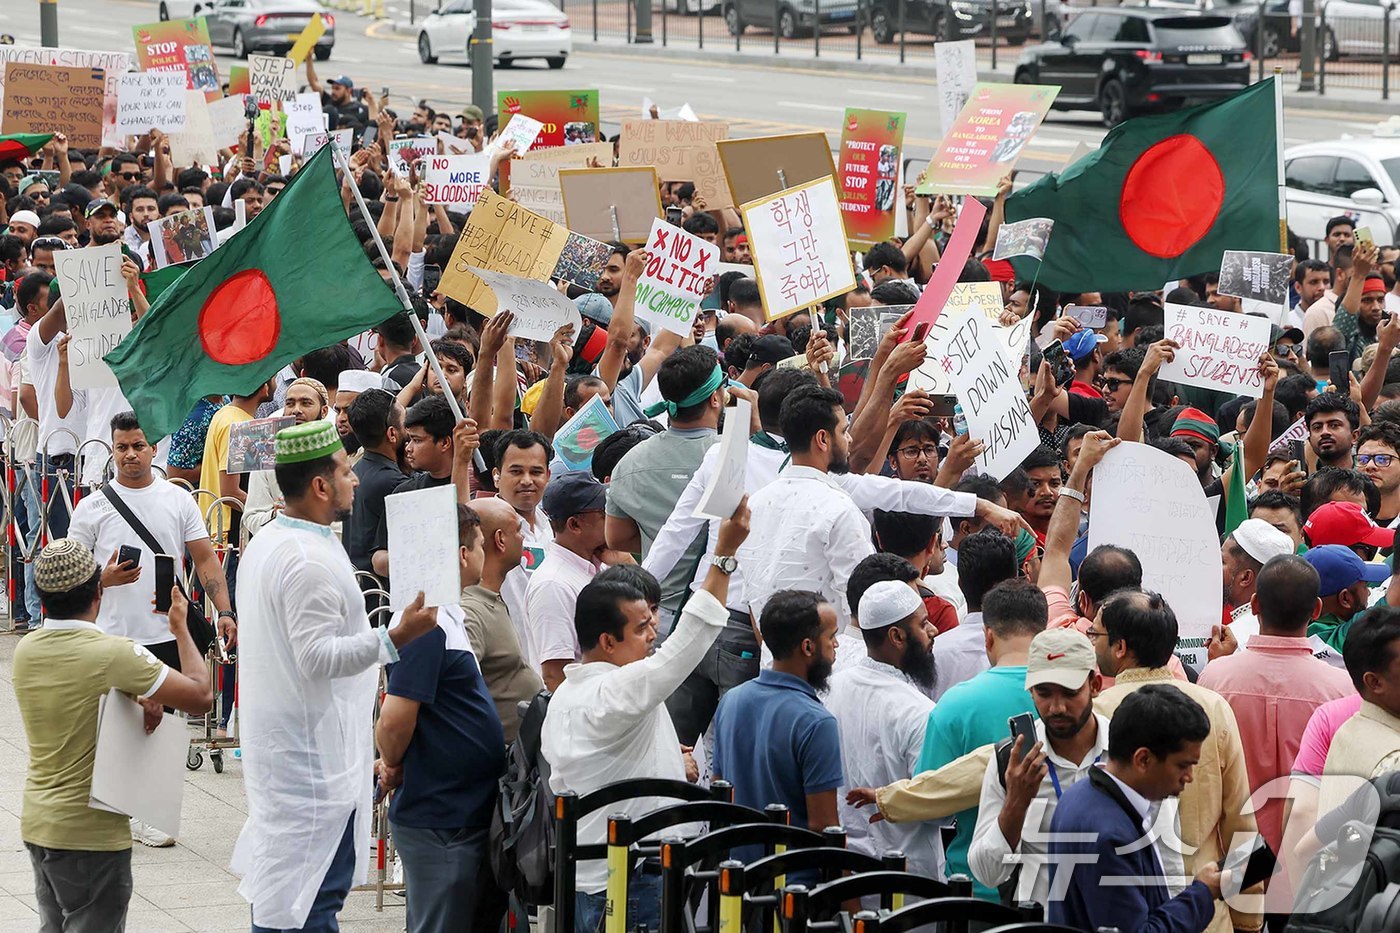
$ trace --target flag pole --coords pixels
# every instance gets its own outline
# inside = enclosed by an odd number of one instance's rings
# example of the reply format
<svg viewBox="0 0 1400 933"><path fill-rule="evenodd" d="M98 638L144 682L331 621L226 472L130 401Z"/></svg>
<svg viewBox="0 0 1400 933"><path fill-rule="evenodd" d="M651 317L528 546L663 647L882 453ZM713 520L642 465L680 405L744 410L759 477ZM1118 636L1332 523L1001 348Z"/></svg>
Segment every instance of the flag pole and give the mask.
<svg viewBox="0 0 1400 933"><path fill-rule="evenodd" d="M1282 73L1281 67L1275 65L1272 78L1274 95L1276 134L1276 174L1278 198L1280 251L1284 253L1288 252L1288 236L1287 203L1283 152L1284 148L1284 105L1281 79Z"/></svg>

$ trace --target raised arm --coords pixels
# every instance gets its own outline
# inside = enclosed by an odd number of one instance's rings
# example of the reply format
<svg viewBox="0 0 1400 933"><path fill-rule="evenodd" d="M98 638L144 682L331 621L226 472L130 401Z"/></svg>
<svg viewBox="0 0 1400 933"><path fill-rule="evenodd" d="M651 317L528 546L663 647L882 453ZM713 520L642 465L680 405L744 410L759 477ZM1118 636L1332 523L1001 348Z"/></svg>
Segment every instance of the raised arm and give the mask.
<svg viewBox="0 0 1400 933"><path fill-rule="evenodd" d="M468 414L478 425L491 423L495 372L494 364L513 320L511 312L498 309L497 313L484 324L480 336L480 346L476 366L472 375L472 387L468 405Z"/></svg>
<svg viewBox="0 0 1400 933"><path fill-rule="evenodd" d="M1087 492L1091 472L1109 450L1121 443L1124 439L1111 437L1106 431L1098 430L1085 435L1078 459L1055 505L1047 531L1038 584L1042 588L1061 587L1068 591L1073 582L1070 560L1070 552L1078 532L1082 498ZM1080 493L1079 497L1067 495L1066 491Z"/></svg>
<svg viewBox="0 0 1400 933"><path fill-rule="evenodd" d="M552 440L562 421L567 370L573 354L574 329L572 324L567 324L557 330L550 342L550 368L545 384L530 421L531 428Z"/></svg>
<svg viewBox="0 0 1400 933"><path fill-rule="evenodd" d="M1164 362L1173 360L1179 344L1169 339L1163 339L1151 345L1148 349L1120 415L1118 437L1127 441L1142 441L1145 415L1150 407L1149 388L1153 377Z"/></svg>
<svg viewBox="0 0 1400 933"><path fill-rule="evenodd" d="M622 369L629 343L635 328L635 314L634 309L636 286L645 268L647 257L646 249L638 249L629 253L625 261L624 280L619 290L618 301L611 318L607 331L607 343L597 366L598 374L609 387L610 392L614 390Z"/></svg>

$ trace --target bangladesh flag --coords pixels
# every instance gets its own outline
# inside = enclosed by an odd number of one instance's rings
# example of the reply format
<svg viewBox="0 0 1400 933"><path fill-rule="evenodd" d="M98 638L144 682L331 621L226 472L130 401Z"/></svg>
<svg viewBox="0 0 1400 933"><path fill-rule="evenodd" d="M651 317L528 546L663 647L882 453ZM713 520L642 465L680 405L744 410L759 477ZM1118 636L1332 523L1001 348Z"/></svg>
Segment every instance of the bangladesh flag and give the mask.
<svg viewBox="0 0 1400 933"><path fill-rule="evenodd" d="M44 146L53 138L53 134L23 134L0 135L0 160L17 159L23 159L32 155Z"/></svg>
<svg viewBox="0 0 1400 933"><path fill-rule="evenodd" d="M1004 215L1008 223L1037 217L1052 218L1055 224L1042 262L1026 256L1012 258L1018 276L1063 292L1155 290L1165 282L1218 269L1225 249L1276 252L1280 246L1275 95L1271 81L1262 81L1225 100L1170 113L1132 118L1109 131L1100 148L1057 174L1050 174L1007 198Z"/></svg>
<svg viewBox="0 0 1400 933"><path fill-rule="evenodd" d="M249 394L294 358L373 328L403 308L367 258L342 207L329 147L323 147L260 214L210 255L188 269L158 295L149 310L115 349L104 357L149 436L160 437L178 430L198 398L213 394Z"/></svg>

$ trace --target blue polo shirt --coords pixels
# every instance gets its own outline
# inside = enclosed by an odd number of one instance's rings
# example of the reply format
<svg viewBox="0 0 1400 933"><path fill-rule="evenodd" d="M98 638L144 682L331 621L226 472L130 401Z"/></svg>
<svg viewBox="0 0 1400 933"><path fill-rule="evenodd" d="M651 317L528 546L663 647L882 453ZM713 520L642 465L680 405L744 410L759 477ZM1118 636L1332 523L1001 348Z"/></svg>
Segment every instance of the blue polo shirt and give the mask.
<svg viewBox="0 0 1400 933"><path fill-rule="evenodd" d="M789 808L791 825L805 828L808 824L806 795L835 790L843 783L840 737L836 718L821 704L814 689L802 678L771 670L762 670L757 678L729 691L719 702L714 721L715 744L713 771L734 785L736 803L761 810L770 803L782 803Z"/></svg>
<svg viewBox="0 0 1400 933"><path fill-rule="evenodd" d="M400 660L388 666L388 694L420 702L414 733L403 758L403 783L391 802L390 817L394 823L413 828L452 830L489 827L499 778L505 769L505 739L499 717L466 635L462 610L456 605L439 607L438 627L400 648Z"/></svg>

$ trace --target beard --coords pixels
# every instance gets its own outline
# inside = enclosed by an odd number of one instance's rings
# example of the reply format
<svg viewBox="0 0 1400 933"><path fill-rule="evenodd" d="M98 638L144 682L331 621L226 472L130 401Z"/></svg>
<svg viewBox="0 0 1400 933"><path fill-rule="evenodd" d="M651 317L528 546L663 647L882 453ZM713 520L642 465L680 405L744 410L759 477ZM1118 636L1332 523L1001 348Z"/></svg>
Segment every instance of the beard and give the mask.
<svg viewBox="0 0 1400 933"><path fill-rule="evenodd" d="M824 659L814 661L807 674L807 681L816 692L822 693L827 690L834 665Z"/></svg>
<svg viewBox="0 0 1400 933"><path fill-rule="evenodd" d="M900 665L901 671L919 687L926 691L931 691L936 683L936 665L932 650L925 651L911 639L906 642Z"/></svg>
<svg viewBox="0 0 1400 933"><path fill-rule="evenodd" d="M352 455L360 450L361 446L360 441L352 431L346 435L341 435L341 442L348 455Z"/></svg>
<svg viewBox="0 0 1400 933"><path fill-rule="evenodd" d="M828 473L839 475L849 473L849 462L848 455L844 452L838 455L833 453L833 458L828 467Z"/></svg>
<svg viewBox="0 0 1400 933"><path fill-rule="evenodd" d="M1084 712L1081 716L1073 725L1068 727L1053 725L1049 722L1044 722L1047 736L1061 740L1068 740L1079 734L1090 720L1093 714L1093 708L1091 704L1086 707Z"/></svg>
<svg viewBox="0 0 1400 933"><path fill-rule="evenodd" d="M120 233L103 232L92 232L90 240L93 245L105 245L117 241L122 238Z"/></svg>

